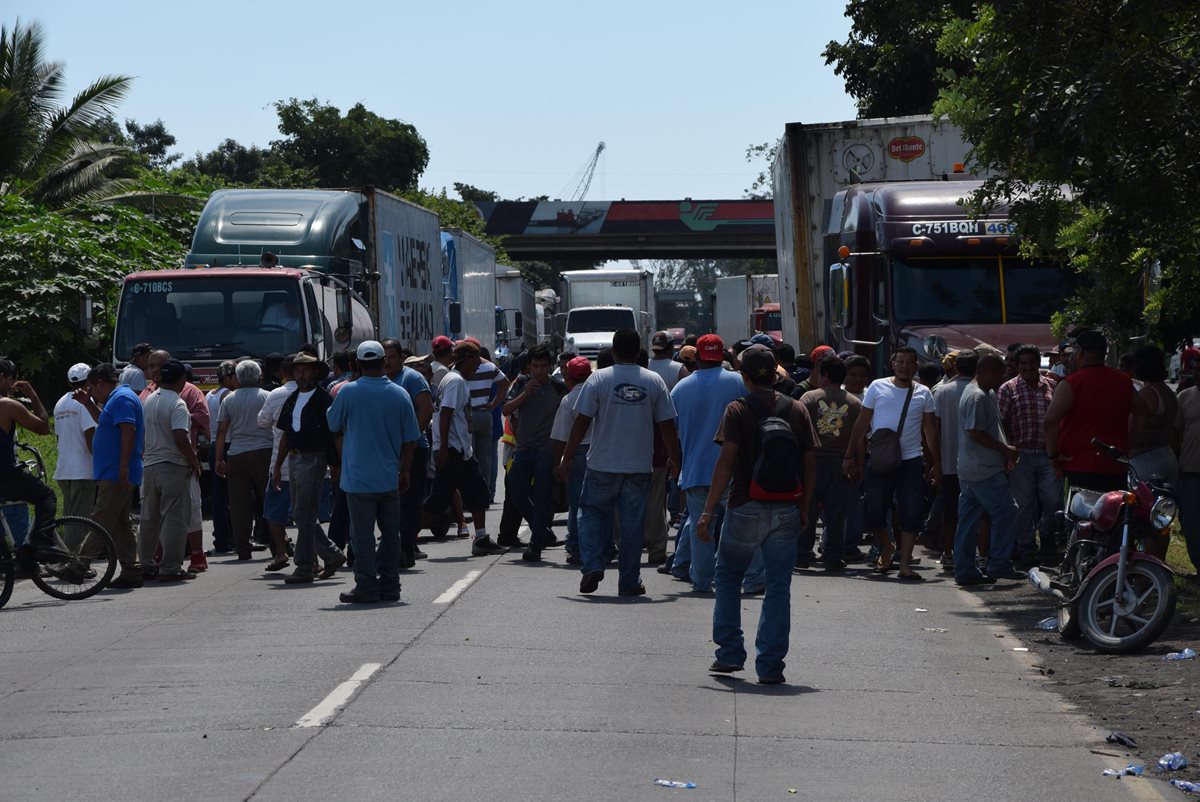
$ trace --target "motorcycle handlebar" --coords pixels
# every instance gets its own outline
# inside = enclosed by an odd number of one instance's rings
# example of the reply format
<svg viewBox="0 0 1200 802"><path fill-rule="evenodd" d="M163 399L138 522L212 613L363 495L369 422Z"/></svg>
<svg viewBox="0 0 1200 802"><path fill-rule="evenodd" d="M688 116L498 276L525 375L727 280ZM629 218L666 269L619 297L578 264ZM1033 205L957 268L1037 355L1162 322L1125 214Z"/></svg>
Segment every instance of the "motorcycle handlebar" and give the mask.
<svg viewBox="0 0 1200 802"><path fill-rule="evenodd" d="M1096 438L1092 438L1090 442L1095 447L1104 452L1117 461L1122 462L1126 462L1126 455L1117 448L1107 444Z"/></svg>

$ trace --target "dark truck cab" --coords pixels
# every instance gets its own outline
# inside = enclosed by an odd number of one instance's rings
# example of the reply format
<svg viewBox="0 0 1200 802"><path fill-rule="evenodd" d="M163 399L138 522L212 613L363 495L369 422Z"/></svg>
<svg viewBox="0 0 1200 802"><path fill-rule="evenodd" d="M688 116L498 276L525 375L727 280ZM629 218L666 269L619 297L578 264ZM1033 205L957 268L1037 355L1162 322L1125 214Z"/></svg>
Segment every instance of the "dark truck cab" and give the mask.
<svg viewBox="0 0 1200 802"><path fill-rule="evenodd" d="M1045 352L1056 344L1050 329L1051 314L1062 309L1073 288L1071 275L1056 263L1028 260L1018 255L1016 232L1005 207L997 207L974 219L961 201L981 185L979 181L907 181L852 185L834 196L824 236L827 340L839 350L853 350L871 357L878 367L896 347L913 346L922 362L939 361L947 351L987 344L1002 350L1012 343L1033 343Z"/></svg>

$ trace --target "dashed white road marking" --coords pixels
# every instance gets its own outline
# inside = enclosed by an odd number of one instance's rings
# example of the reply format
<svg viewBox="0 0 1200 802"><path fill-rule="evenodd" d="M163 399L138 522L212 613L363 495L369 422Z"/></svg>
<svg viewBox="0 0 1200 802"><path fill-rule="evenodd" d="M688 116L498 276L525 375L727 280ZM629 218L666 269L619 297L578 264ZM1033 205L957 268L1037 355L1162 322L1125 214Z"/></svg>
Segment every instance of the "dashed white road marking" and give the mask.
<svg viewBox="0 0 1200 802"><path fill-rule="evenodd" d="M381 663L366 663L360 667L349 680L340 684L324 699L296 722L294 728L308 728L319 727L328 721L340 708L346 704L362 684L381 668Z"/></svg>
<svg viewBox="0 0 1200 802"><path fill-rule="evenodd" d="M454 601L459 596L482 574L482 570L472 570L467 573L466 576L452 584L449 588L434 600L432 604L447 604Z"/></svg>

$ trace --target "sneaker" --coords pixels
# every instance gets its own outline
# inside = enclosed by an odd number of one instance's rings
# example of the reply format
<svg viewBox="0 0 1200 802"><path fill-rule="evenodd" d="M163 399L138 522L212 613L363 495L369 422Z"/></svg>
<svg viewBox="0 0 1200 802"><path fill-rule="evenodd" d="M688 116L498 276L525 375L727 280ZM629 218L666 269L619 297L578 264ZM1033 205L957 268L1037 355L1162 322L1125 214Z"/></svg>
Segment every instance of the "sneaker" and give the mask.
<svg viewBox="0 0 1200 802"><path fill-rule="evenodd" d="M324 566L317 576L318 579L328 579L332 578L340 567L346 563L346 558L344 554L340 554L325 561Z"/></svg>
<svg viewBox="0 0 1200 802"><path fill-rule="evenodd" d="M545 539L544 548L556 547L562 544L564 542L556 536L553 532L550 532Z"/></svg>
<svg viewBox="0 0 1200 802"><path fill-rule="evenodd" d="M578 566L582 565L582 560L580 556L573 554L568 554L565 561L569 565Z"/></svg>
<svg viewBox="0 0 1200 802"><path fill-rule="evenodd" d="M159 573L157 579L161 582L176 582L194 580L197 575L182 569L176 572Z"/></svg>
<svg viewBox="0 0 1200 802"><path fill-rule="evenodd" d="M514 550L527 548L530 544L526 541L522 541L519 537L509 536L499 536L496 541L499 546Z"/></svg>
<svg viewBox="0 0 1200 802"><path fill-rule="evenodd" d="M867 558L866 553L857 547L853 547L846 549L843 553L843 560L847 562L863 562Z"/></svg>
<svg viewBox="0 0 1200 802"><path fill-rule="evenodd" d="M109 588L120 589L127 589L142 588L144 585L144 581L141 577L133 576L121 576L111 581L108 586Z"/></svg>
<svg viewBox="0 0 1200 802"><path fill-rule="evenodd" d="M535 563L542 562L541 550L531 548L527 548L522 552L521 560L525 562Z"/></svg>
<svg viewBox="0 0 1200 802"><path fill-rule="evenodd" d="M795 568L800 569L807 569L817 560L817 556L812 551L798 555L795 564Z"/></svg>
<svg viewBox="0 0 1200 802"><path fill-rule="evenodd" d="M582 594L589 594L595 591L604 577L604 571L597 571L584 574L581 580L579 591Z"/></svg>
<svg viewBox="0 0 1200 802"><path fill-rule="evenodd" d="M206 554L202 551L195 551L190 555L189 568L196 572L203 572L209 569Z"/></svg>
<svg viewBox="0 0 1200 802"><path fill-rule="evenodd" d="M507 549L495 543L489 535L474 539L471 552L473 556L488 556L506 553Z"/></svg>
<svg viewBox="0 0 1200 802"><path fill-rule="evenodd" d="M309 571L301 571L298 569L284 579L284 584L306 584L314 582L315 576Z"/></svg>
<svg viewBox="0 0 1200 802"><path fill-rule="evenodd" d="M643 584L639 584L636 588L619 590L619 596L630 597L641 596L646 594L646 590Z"/></svg>
<svg viewBox="0 0 1200 802"><path fill-rule="evenodd" d="M954 561L953 554L949 552L943 552L940 559L940 565L943 570L953 571L954 567Z"/></svg>
<svg viewBox="0 0 1200 802"><path fill-rule="evenodd" d="M823 567L826 572L842 572L846 570L847 564L843 561L839 559L828 559L823 561Z"/></svg>
<svg viewBox="0 0 1200 802"><path fill-rule="evenodd" d="M414 549L413 555L417 561L429 558L428 557L428 554L419 549L419 547Z"/></svg>
<svg viewBox="0 0 1200 802"><path fill-rule="evenodd" d="M979 574L981 575L970 576L963 579L956 579L955 582L957 585L966 587L973 586L992 584L992 580L987 575Z"/></svg>
<svg viewBox="0 0 1200 802"><path fill-rule="evenodd" d="M744 670L742 665L733 666L735 665L724 664L719 661L714 661L708 669L710 673L729 674Z"/></svg>
<svg viewBox="0 0 1200 802"><path fill-rule="evenodd" d="M466 538L471 536L473 534L469 528L463 528L458 530L457 537L461 539L462 538Z"/></svg>

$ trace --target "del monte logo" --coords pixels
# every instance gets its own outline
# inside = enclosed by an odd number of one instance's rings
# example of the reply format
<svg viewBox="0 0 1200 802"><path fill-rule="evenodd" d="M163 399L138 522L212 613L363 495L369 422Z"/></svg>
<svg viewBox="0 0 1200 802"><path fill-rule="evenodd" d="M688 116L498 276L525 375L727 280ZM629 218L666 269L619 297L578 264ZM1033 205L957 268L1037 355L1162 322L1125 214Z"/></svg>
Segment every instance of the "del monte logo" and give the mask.
<svg viewBox="0 0 1200 802"><path fill-rule="evenodd" d="M926 151L926 143L922 138L915 136L909 137L895 137L886 145L889 157L905 162L909 162L924 155Z"/></svg>

